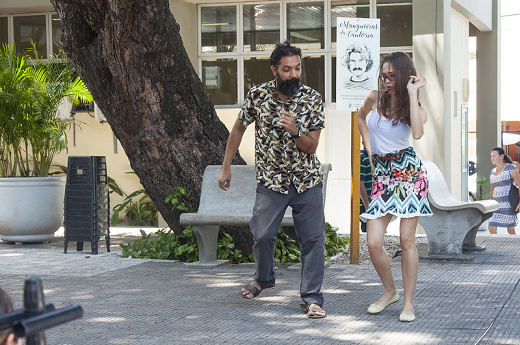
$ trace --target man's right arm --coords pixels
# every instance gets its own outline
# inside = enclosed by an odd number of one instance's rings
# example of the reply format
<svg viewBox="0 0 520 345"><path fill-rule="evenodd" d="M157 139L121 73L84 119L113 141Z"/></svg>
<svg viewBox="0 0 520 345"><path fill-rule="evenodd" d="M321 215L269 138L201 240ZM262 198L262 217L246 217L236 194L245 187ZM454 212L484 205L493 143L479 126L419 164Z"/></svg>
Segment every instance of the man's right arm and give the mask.
<svg viewBox="0 0 520 345"><path fill-rule="evenodd" d="M239 147L244 133L246 129L241 123L238 118L234 124L227 141L225 155L222 165L221 171L218 180L218 184L220 188L227 191L229 189L231 177L231 173L230 169L231 163Z"/></svg>

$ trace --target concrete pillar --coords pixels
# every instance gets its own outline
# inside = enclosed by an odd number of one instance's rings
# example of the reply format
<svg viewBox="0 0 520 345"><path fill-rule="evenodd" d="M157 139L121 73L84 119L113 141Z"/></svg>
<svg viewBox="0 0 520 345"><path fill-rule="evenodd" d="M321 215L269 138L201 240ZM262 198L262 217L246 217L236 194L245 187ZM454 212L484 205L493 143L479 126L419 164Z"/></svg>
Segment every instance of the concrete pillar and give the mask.
<svg viewBox="0 0 520 345"><path fill-rule="evenodd" d="M501 59L500 46L500 1L494 0L492 3L492 16L493 20L492 31L483 32L477 30L477 88L476 92L477 114L477 178L488 177L493 166L490 161L490 151L495 147L500 146L501 118L501 111L500 78L501 72L500 63Z"/></svg>
<svg viewBox="0 0 520 345"><path fill-rule="evenodd" d="M445 119L444 92L449 83L445 82L446 65L451 61L445 58L445 36L444 32L445 20L445 1L413 0L413 59L418 74L426 78L429 85L420 90L420 99L422 106L429 112L429 118L425 128L425 135L418 141L411 142L421 158L433 161L444 174L446 170L444 158L446 149L445 136Z"/></svg>

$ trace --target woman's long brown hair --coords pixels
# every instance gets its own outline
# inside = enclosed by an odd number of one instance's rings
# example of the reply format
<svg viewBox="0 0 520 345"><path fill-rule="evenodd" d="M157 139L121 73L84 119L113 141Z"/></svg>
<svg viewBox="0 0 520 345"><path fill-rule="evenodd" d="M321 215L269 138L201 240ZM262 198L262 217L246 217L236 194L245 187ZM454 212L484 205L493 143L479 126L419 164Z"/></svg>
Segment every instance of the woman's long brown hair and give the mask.
<svg viewBox="0 0 520 345"><path fill-rule="evenodd" d="M379 78L379 90L380 90L378 98L378 113L382 116L393 119L392 123L395 127L399 122L410 125L410 103L408 94L407 85L411 75L417 75L412 59L406 54L402 52L394 52L387 55L382 59L379 70L381 73L384 63L388 63L393 66L395 76L394 91L394 95L396 98L396 108L391 110L390 94L385 88L385 83Z"/></svg>

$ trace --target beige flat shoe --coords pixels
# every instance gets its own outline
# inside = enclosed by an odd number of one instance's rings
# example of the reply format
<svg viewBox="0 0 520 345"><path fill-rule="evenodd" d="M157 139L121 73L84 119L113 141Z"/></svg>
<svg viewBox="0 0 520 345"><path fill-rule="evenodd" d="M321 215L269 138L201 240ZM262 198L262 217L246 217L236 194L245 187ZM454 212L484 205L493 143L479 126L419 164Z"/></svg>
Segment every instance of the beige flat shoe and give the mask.
<svg viewBox="0 0 520 345"><path fill-rule="evenodd" d="M413 314L410 315L401 313L399 317L399 321L402 322L411 322L415 320L415 315Z"/></svg>
<svg viewBox="0 0 520 345"><path fill-rule="evenodd" d="M382 311L391 304L392 304L398 301L400 297L398 292L397 291L393 298L384 304L383 305L371 304L367 310L368 313L372 314L376 314L381 312Z"/></svg>

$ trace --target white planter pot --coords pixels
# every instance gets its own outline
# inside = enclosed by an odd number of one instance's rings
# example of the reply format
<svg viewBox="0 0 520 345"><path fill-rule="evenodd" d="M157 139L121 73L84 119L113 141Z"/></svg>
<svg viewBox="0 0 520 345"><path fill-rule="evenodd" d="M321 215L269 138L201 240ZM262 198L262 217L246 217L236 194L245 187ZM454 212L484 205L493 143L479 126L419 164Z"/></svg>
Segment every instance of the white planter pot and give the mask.
<svg viewBox="0 0 520 345"><path fill-rule="evenodd" d="M0 238L5 241L14 242L44 242L54 239L54 233L63 225L64 199L66 177L26 177L24 178L0 178Z"/></svg>

